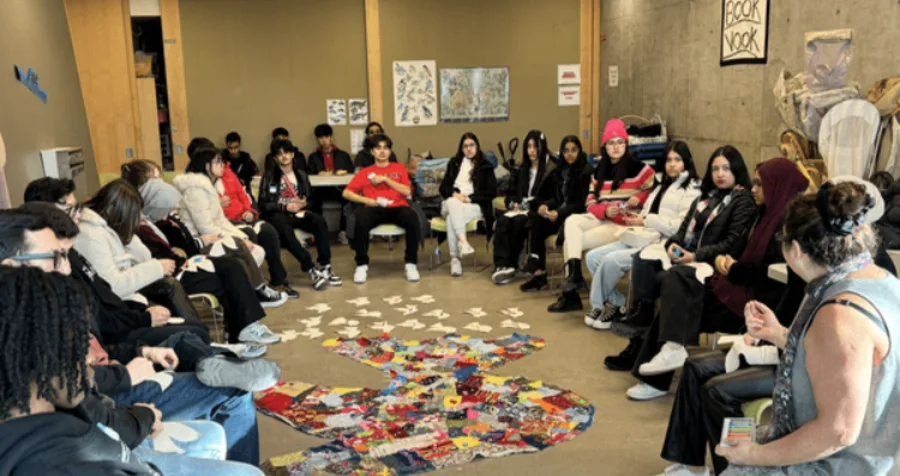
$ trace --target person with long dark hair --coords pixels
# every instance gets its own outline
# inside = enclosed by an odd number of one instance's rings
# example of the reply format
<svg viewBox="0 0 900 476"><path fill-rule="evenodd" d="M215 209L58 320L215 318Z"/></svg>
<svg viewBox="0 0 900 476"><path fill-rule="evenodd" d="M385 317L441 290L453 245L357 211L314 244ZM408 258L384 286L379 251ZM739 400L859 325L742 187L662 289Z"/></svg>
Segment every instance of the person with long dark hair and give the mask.
<svg viewBox="0 0 900 476"><path fill-rule="evenodd" d="M694 264L704 263L712 267L720 255L740 256L747 244L748 233L756 217L757 209L751 191L751 180L740 152L731 146L719 147L711 156L701 186L701 196L695 200L676 233L665 242L664 247L673 267L664 272L659 258L644 257L644 251L633 256L631 281L633 298L630 314L623 319L613 322L611 328L616 335L632 339L628 347L616 357L608 357L605 362L609 368L619 370L632 368L643 343L641 338L654 320L656 300L662 296L666 322L673 322L673 329L681 319L696 315L684 311L692 306L703 309L705 293L678 295L694 283L701 285L696 276L698 271ZM669 355L681 356L683 350L673 345L665 347ZM684 326L695 329L700 319L692 319ZM632 398L640 398L637 389L633 389ZM680 300L688 298L693 299L687 303ZM640 394L659 394L647 391ZM783 190L792 189L787 184Z"/></svg>
<svg viewBox="0 0 900 476"><path fill-rule="evenodd" d="M372 166L375 162L374 149L377 145L373 139L377 136L385 136L386 133L382 125L378 122L372 121L366 126L365 131L366 136L364 140L362 149L357 154L354 160L354 166L356 170ZM398 159L392 150L390 153L389 162L396 163Z"/></svg>
<svg viewBox="0 0 900 476"><path fill-rule="evenodd" d="M582 272L582 252L616 241L619 233L626 225L624 220L629 212L639 211L655 181L655 173L652 168L637 160L630 152L628 146L628 136L623 122L618 119L609 120L604 128L602 157L595 170L586 204L587 213L569 216L564 225L563 249L567 273L561 288L564 293L547 311L560 313L584 309L580 299L571 300L571 293L586 285Z"/></svg>
<svg viewBox="0 0 900 476"><path fill-rule="evenodd" d="M440 187L440 193L444 200L442 204L441 213L447 224L447 239L450 257L451 276L457 277L462 275L462 264L460 258L475 253L474 248L468 242L466 227L469 222L480 219L485 219L487 237L489 241L493 232L493 200L497 195L497 183L493 166L485 157L477 137L474 133L468 132L461 137L456 155L450 160Z"/></svg>
<svg viewBox="0 0 900 476"><path fill-rule="evenodd" d="M511 179L510 186L505 202L508 212L498 217L494 239L494 261L495 269L491 280L496 284L508 284L515 278L518 267L519 257L524 246L527 235L527 228L531 216L537 214L537 208L533 204L546 175L554 170L555 164L548 149L546 137L540 130L531 130L525 137L521 164Z"/></svg>
<svg viewBox="0 0 900 476"><path fill-rule="evenodd" d="M299 161L294 156L292 143L287 140L276 140L271 143L272 156L267 160L263 177L261 181L258 202L262 218L271 223L278 232L281 242L300 263L303 271L307 273L315 290L322 290L327 286L342 286L342 280L333 270L331 264L331 246L328 233L328 227L324 218L310 209L313 192L308 176L304 170L299 167ZM296 236L296 229L313 235L317 252L318 267L313 261Z"/></svg>
<svg viewBox="0 0 900 476"><path fill-rule="evenodd" d="M646 201L641 211L625 218L626 224L631 227L640 227L646 232L654 232L654 241L666 239L675 234L695 199L700 195L700 182L690 149L684 141L674 140L667 147L664 173L658 174L658 182ZM617 284L631 268L633 255L642 249L634 244L618 241L594 249L586 254L586 264L593 277L590 296L591 309L585 317L585 324L596 329L609 329L611 322L624 316L625 297L618 291ZM570 299L580 299L576 292L572 290Z"/></svg>
<svg viewBox="0 0 900 476"><path fill-rule="evenodd" d="M529 252L525 270L531 277L528 281L520 286L520 290L524 292L544 290L549 287L546 272L546 239L557 233L557 247L562 244L563 234L559 232L566 219L570 216L585 212L585 206L594 170L589 163L579 138L573 134L563 138L560 145L561 158L553 169L546 171L546 177L539 190L537 198L532 202L535 213L530 216Z"/></svg>
<svg viewBox="0 0 900 476"><path fill-rule="evenodd" d="M87 203L80 222L81 234L73 240L76 250L95 266L98 274L113 285L120 297L138 293L155 280L140 286L145 274L149 280L157 276L156 271L165 276L179 276L178 280L188 293L213 293L223 306L225 322L231 342L249 342L265 345L278 343L281 339L260 322L265 314L242 266L236 259L223 256L212 260L216 272L209 272L202 269L186 273L169 252L169 258L154 259L151 251L140 239L139 233L142 222L142 199L138 191L124 180L120 179L106 185Z"/></svg>

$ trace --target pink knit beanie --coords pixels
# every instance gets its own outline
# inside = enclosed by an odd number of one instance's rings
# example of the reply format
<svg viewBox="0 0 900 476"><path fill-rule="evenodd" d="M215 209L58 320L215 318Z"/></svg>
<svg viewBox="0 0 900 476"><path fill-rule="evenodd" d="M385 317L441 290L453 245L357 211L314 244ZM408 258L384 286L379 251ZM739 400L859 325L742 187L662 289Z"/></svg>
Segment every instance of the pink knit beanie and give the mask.
<svg viewBox="0 0 900 476"><path fill-rule="evenodd" d="M602 144L606 144L610 140L614 138L619 138L624 139L627 143L628 137L624 122L619 119L610 119L607 123L604 129Z"/></svg>

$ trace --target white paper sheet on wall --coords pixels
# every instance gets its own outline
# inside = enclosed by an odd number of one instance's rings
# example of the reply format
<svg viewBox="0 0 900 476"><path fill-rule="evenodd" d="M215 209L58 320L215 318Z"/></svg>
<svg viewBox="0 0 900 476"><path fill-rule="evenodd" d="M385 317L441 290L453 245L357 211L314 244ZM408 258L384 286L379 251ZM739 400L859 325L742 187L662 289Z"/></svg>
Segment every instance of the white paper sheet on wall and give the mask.
<svg viewBox="0 0 900 476"><path fill-rule="evenodd" d="M350 129L350 146L352 155L356 155L359 151L363 149L363 143L365 139L365 129Z"/></svg>
<svg viewBox="0 0 900 476"><path fill-rule="evenodd" d="M363 126L367 125L369 121L368 100L366 99L355 99L351 98L349 101L349 125Z"/></svg>
<svg viewBox="0 0 900 476"><path fill-rule="evenodd" d="M333 126L338 125L347 125L347 104L345 99L329 99L326 101L327 109L327 120L328 124Z"/></svg>
<svg viewBox="0 0 900 476"><path fill-rule="evenodd" d="M558 106L563 107L580 106L580 84L575 86L558 86Z"/></svg>

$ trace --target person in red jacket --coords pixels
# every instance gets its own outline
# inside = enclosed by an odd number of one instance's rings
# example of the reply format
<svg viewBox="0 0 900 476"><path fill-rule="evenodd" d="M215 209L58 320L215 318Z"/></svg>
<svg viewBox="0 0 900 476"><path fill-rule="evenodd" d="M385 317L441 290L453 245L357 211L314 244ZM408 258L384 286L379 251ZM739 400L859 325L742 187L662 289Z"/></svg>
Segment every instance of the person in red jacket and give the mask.
<svg viewBox="0 0 900 476"><path fill-rule="evenodd" d="M258 213L252 206L252 202L246 191L243 187L237 175L229 168L225 168L223 176L215 185L217 190L222 198L223 210L227 218L239 226L243 224L251 224L257 221Z"/></svg>

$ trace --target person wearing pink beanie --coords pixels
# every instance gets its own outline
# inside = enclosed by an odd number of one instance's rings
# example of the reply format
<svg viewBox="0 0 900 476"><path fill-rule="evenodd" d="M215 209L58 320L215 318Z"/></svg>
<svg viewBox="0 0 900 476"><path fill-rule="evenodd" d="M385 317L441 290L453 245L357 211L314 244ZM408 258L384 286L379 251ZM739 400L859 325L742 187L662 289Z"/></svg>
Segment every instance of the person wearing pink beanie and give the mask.
<svg viewBox="0 0 900 476"><path fill-rule="evenodd" d="M587 213L574 215L567 218L563 226L564 240L563 250L566 261L566 278L562 285L563 292L559 300L548 308L548 312L568 312L584 309L581 300L573 297L573 291L585 286L581 257L583 252L616 241L619 233L626 225L625 218L631 213L639 212L655 181L655 173L653 169L636 159L629 151L628 136L624 123L618 119L610 119L605 126L600 160L594 173L586 203Z"/></svg>

